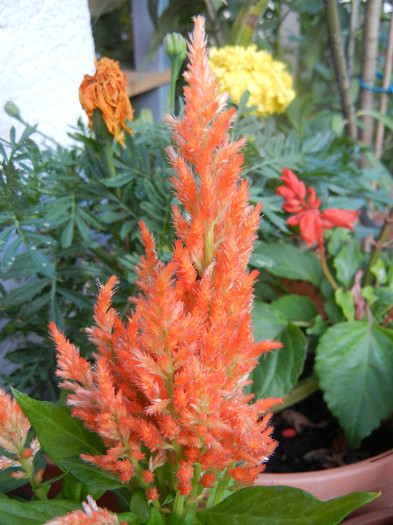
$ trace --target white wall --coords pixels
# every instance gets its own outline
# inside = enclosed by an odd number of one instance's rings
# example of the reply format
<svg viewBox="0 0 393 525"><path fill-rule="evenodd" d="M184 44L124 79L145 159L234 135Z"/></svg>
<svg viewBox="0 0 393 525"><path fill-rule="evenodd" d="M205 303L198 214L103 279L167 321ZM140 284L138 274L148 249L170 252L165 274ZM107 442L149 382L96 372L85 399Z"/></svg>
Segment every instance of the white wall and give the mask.
<svg viewBox="0 0 393 525"><path fill-rule="evenodd" d="M79 102L79 86L85 73L94 74L94 44L91 31L87 0L0 0L0 137L8 138L11 125L15 126L19 134L23 126L6 114L3 109L6 101L11 100L19 107L23 119L30 124L39 124L40 130L65 145L70 142L67 133L80 116L86 118Z"/></svg>

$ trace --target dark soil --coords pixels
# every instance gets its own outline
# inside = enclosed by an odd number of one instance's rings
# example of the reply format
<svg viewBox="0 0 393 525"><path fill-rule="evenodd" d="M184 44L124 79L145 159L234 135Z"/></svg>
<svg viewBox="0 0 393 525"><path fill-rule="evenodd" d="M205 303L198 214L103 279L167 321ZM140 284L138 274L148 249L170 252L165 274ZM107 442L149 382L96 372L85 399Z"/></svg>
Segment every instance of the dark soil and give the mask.
<svg viewBox="0 0 393 525"><path fill-rule="evenodd" d="M284 411L273 415L274 437L279 443L274 454L267 463L265 472L303 472L335 467L356 462L379 454L393 448L393 415L383 422L380 427L369 436L363 440L354 452L349 449L343 432L338 423L330 413L322 397L321 392L317 392L305 400Z"/></svg>

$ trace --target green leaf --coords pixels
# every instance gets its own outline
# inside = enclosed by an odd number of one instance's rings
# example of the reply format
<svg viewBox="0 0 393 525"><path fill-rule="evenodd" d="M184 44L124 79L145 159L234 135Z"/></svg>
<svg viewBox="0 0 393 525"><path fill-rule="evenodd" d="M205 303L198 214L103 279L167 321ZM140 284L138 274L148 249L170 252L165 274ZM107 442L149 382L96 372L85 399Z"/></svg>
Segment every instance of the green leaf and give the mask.
<svg viewBox="0 0 393 525"><path fill-rule="evenodd" d="M54 268L52 264L35 246L30 246L28 243L27 246L28 252L34 264L41 273L46 276L53 280L57 280L57 276Z"/></svg>
<svg viewBox="0 0 393 525"><path fill-rule="evenodd" d="M274 275L278 277L301 280L309 282L317 286L322 278L322 272L318 257L313 253L301 250L297 247L289 244L279 243L272 243L258 242L255 250L250 259L250 264L258 268L262 267L266 268L266 256L273 262L267 269Z"/></svg>
<svg viewBox="0 0 393 525"><path fill-rule="evenodd" d="M276 309L270 304L264 303L260 301L255 301L252 311L252 318L255 338L259 341L263 341L265 339L274 339L288 323L287 320L281 312Z"/></svg>
<svg viewBox="0 0 393 525"><path fill-rule="evenodd" d="M377 120L381 121L385 126L391 130L393 130L393 118L392 118L377 111L373 110L362 110L357 112L357 117L362 116L370 116Z"/></svg>
<svg viewBox="0 0 393 525"><path fill-rule="evenodd" d="M129 510L133 513L142 518L148 519L150 510L150 508L143 490L138 490L133 493L131 497Z"/></svg>
<svg viewBox="0 0 393 525"><path fill-rule="evenodd" d="M57 516L62 516L77 509L81 509L81 505L71 501L61 500L34 501L26 502L21 502L4 496L0 498L0 525L40 525Z"/></svg>
<svg viewBox="0 0 393 525"><path fill-rule="evenodd" d="M71 218L64 228L61 234L60 240L62 248L68 248L71 246L74 234L74 220L72 219Z"/></svg>
<svg viewBox="0 0 393 525"><path fill-rule="evenodd" d="M320 385L329 408L344 430L350 447L354 447L365 437L378 427L381 420L389 415L393 410L393 331L374 325L370 325L365 321L351 321L337 324L329 328L321 338L316 349L315 369L319 377Z"/></svg>
<svg viewBox="0 0 393 525"><path fill-rule="evenodd" d="M46 278L41 279L33 280L27 283L23 284L12 290L8 293L3 302L3 305L8 307L20 305L29 301L35 296L41 292L50 282L50 280Z"/></svg>
<svg viewBox="0 0 393 525"><path fill-rule="evenodd" d="M307 351L307 342L305 337L300 328L290 323L279 333L277 338L283 343L283 348L276 349L271 352L264 354L260 357L258 366L254 369L251 375L253 382L251 386L251 392L255 394L257 398L270 397L278 397L287 394L297 382L303 369Z"/></svg>
<svg viewBox="0 0 393 525"><path fill-rule="evenodd" d="M22 241L22 240L19 236L14 240L12 241L2 255L0 266L1 272L8 271L12 266L15 261L16 255L19 247Z"/></svg>
<svg viewBox="0 0 393 525"><path fill-rule="evenodd" d="M294 321L313 322L318 312L312 300L308 297L295 294L289 294L272 301L271 305L285 316L288 321Z"/></svg>
<svg viewBox="0 0 393 525"><path fill-rule="evenodd" d="M89 229L83 219L77 215L75 215L75 221L77 225L79 231L82 237L85 241L90 241L90 234Z"/></svg>
<svg viewBox="0 0 393 525"><path fill-rule="evenodd" d="M61 460L78 456L82 453L93 454L101 454L105 453L105 448L101 440L97 435L86 430L80 420L72 417L69 408L60 406L54 403L46 401L37 401L22 393L12 388L15 397L27 417L31 423L36 433L42 447L46 454L55 462L60 464Z"/></svg>
<svg viewBox="0 0 393 525"><path fill-rule="evenodd" d="M146 525L165 525L164 519L163 518L158 510L153 507L152 507L150 511L149 519L147 520Z"/></svg>
<svg viewBox="0 0 393 525"><path fill-rule="evenodd" d="M127 173L122 173L115 176L109 179L105 179L101 180L102 184L103 184L107 187L115 188L120 187L126 184L135 178L136 173L134 172L125 172Z"/></svg>
<svg viewBox="0 0 393 525"><path fill-rule="evenodd" d="M323 502L308 493L296 488L279 486L275 487L250 487L239 490L214 507L198 510L196 514L202 525L237 525L241 524L254 525L312 525L336 525L341 523L342 519L355 509L374 499L377 494L356 492L339 498Z"/></svg>
<svg viewBox="0 0 393 525"><path fill-rule="evenodd" d="M353 297L352 293L348 290L346 291L339 287L334 293L336 302L341 308L345 317L349 321L353 321L355 318L355 306Z"/></svg>
<svg viewBox="0 0 393 525"><path fill-rule="evenodd" d="M59 463L63 469L71 474L80 481L86 485L103 491L121 488L123 485L118 477L93 465L83 461L77 457L68 457L59 460Z"/></svg>
<svg viewBox="0 0 393 525"><path fill-rule="evenodd" d="M336 276L338 281L346 287L349 288L353 283L354 277L358 269L358 264L361 258L361 253L359 245L355 240L343 246L340 251L334 259L334 266L336 269Z"/></svg>

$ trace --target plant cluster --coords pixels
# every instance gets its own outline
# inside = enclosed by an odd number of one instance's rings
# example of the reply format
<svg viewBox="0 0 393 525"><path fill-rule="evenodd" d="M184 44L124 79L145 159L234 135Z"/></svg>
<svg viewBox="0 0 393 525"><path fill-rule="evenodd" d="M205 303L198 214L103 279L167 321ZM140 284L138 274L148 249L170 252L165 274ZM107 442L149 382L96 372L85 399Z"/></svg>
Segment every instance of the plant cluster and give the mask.
<svg viewBox="0 0 393 525"><path fill-rule="evenodd" d="M138 223L145 249L136 267L138 295L132 299L133 310L123 317L111 306L117 278L113 276L101 287L94 311L95 325L86 331L96 350L91 361L85 358L52 321L50 329L58 350L57 369L69 408L53 402L37 401L14 389L14 399L0 390L0 444L4 450L0 463L5 487L30 482L34 497L27 502L3 493L0 498L0 523L20 523L25 519L52 525L82 523L163 525L256 522L275 523L281 519L326 524L338 523L356 507L374 499L375 494L355 493L324 503L298 489L279 487L239 487L253 483L277 444L271 437L270 408L281 400L269 398L250 403L253 396L244 392L259 356L280 351L281 343L267 339L255 341L251 318L256 271L248 269L262 206L249 204L249 182L241 177L245 139L232 140L228 133L235 116L208 65L203 17L197 17L190 44L183 116L166 118L173 133L173 145L166 149L175 174L171 180L179 202L171 208L177 238L168 263L159 259L154 238L143 221ZM105 155L104 167L121 166L122 157L109 154L107 129L99 108L93 108L92 124L98 144ZM40 463L42 449L61 470L62 490L56 498L50 500L47 493L54 479L46 481ZM113 201L120 198L126 173L109 173L104 188L113 188ZM115 513L96 503L108 489L117 496L118 509ZM41 254L42 273L50 261L46 252ZM290 178L304 198L303 185ZM87 153L95 142L84 139ZM37 250L27 253L35 265ZM53 263L49 271L61 271ZM127 138L136 143L137 133ZM28 433L32 424L36 438ZM100 198L107 204L97 183ZM123 206L118 213L127 214Z"/></svg>

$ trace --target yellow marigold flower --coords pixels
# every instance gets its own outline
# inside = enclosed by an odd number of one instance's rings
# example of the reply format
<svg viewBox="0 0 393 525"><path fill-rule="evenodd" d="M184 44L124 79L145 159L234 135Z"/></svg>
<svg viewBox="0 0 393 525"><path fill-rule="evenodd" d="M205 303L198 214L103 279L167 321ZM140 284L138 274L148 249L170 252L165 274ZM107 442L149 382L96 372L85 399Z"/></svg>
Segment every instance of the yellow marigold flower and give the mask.
<svg viewBox="0 0 393 525"><path fill-rule="evenodd" d="M285 69L285 64L272 58L270 54L263 50L257 50L256 44L247 47L235 46L227 46L220 48L211 48L209 54L209 64L222 86L223 90L228 91L233 101L238 104L243 93L248 90L250 94L249 101L249 106L257 106L256 114L262 116L274 113L282 113L296 96L292 86L292 78Z"/></svg>
<svg viewBox="0 0 393 525"><path fill-rule="evenodd" d="M119 68L119 63L103 56L99 61L95 61L96 69L95 76L85 75L79 90L79 98L82 106L89 118L89 125L92 129L93 125L92 117L94 111L97 107L101 112L106 125L109 131L119 143L124 144L124 130L133 135L132 130L126 126L126 120L132 122L133 112L126 90L127 83L126 76Z"/></svg>

